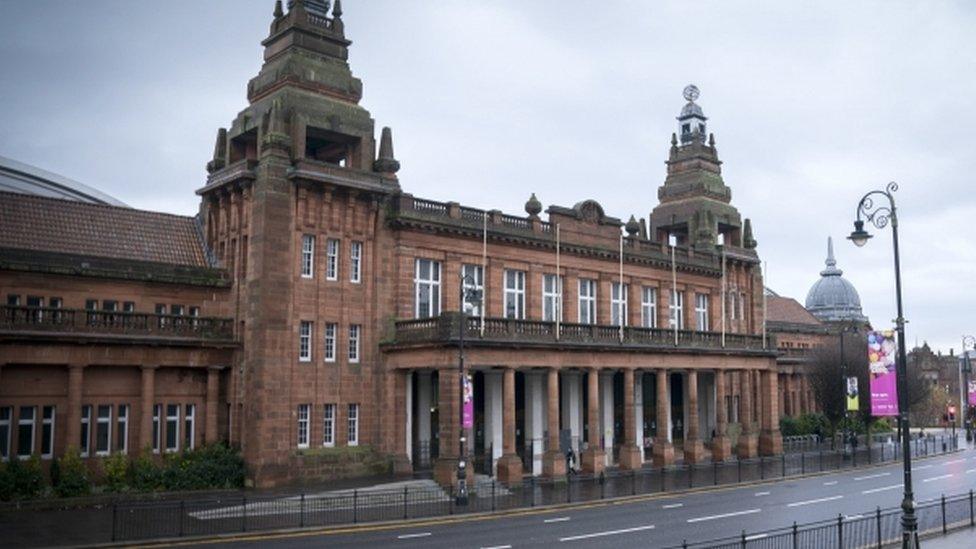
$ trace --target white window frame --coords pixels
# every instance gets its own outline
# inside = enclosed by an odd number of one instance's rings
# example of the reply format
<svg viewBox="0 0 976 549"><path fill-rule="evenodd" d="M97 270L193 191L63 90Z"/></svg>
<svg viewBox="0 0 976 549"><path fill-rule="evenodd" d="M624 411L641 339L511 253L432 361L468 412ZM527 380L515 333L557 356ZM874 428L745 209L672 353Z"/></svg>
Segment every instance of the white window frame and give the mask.
<svg viewBox="0 0 976 549"><path fill-rule="evenodd" d="M188 403L184 405L183 433L184 439L184 448L187 450L191 450L195 448L196 405L192 403Z"/></svg>
<svg viewBox="0 0 976 549"><path fill-rule="evenodd" d="M737 306L736 291L733 290L728 292L728 298L729 302L728 306L729 312L729 320L735 320L738 318L737 311Z"/></svg>
<svg viewBox="0 0 976 549"><path fill-rule="evenodd" d="M739 297L739 317L742 321L746 318L744 305L746 300L746 295L744 292L740 292Z"/></svg>
<svg viewBox="0 0 976 549"><path fill-rule="evenodd" d="M33 455L36 443L37 406L18 406L17 431L18 446L17 451L17 455L18 459L23 460L29 459ZM20 444L20 433L21 427L27 425L30 429L30 445L28 454L24 454ZM30 419L24 419L24 410L30 410L31 414Z"/></svg>
<svg viewBox="0 0 976 549"><path fill-rule="evenodd" d="M299 326L299 341L298 358L299 362L312 362L312 341L313 325L312 321L301 320Z"/></svg>
<svg viewBox="0 0 976 549"><path fill-rule="evenodd" d="M672 289L671 298L669 301L669 329L674 329L676 323L678 331L684 329L684 317L683 313L684 309L684 292Z"/></svg>
<svg viewBox="0 0 976 549"><path fill-rule="evenodd" d="M166 414L164 442L164 451L167 453L177 453L180 449L180 418L181 406L178 404L166 404ZM169 446L169 435L171 431L171 423L173 427L172 430L175 434L174 438L175 446ZM171 415L170 410L175 409L175 415Z"/></svg>
<svg viewBox="0 0 976 549"><path fill-rule="evenodd" d="M596 324L597 320L596 316L597 310L596 304L597 302L597 280L582 278L578 282L578 322L581 324Z"/></svg>
<svg viewBox="0 0 976 549"><path fill-rule="evenodd" d="M481 316L481 309L484 305L484 270L482 265L470 264L462 264L462 285L466 296L472 291L479 291L482 298L480 302L476 305L465 299L464 306L465 313L472 316Z"/></svg>
<svg viewBox="0 0 976 549"><path fill-rule="evenodd" d="M347 434L347 446L358 446L359 438L359 419L360 405L357 403L352 403L348 405L347 425L348 429Z"/></svg>
<svg viewBox="0 0 976 549"><path fill-rule="evenodd" d="M328 403L323 405L323 440L322 445L325 447L335 447L335 430L336 408L336 404L332 403Z"/></svg>
<svg viewBox="0 0 976 549"><path fill-rule="evenodd" d="M362 277L362 265L363 243L359 241L353 241L350 245L350 282L358 284L361 283Z"/></svg>
<svg viewBox="0 0 976 549"><path fill-rule="evenodd" d="M348 353L348 361L351 363L360 363L360 346L362 331L361 325L357 324L352 324L349 326Z"/></svg>
<svg viewBox="0 0 976 549"><path fill-rule="evenodd" d="M324 362L336 362L336 340L338 328L337 323L326 323L324 327Z"/></svg>
<svg viewBox="0 0 976 549"><path fill-rule="evenodd" d="M299 404L297 410L297 447L300 449L304 449L309 447L309 437L310 418L309 414L310 404Z"/></svg>
<svg viewBox="0 0 976 549"><path fill-rule="evenodd" d="M525 271L510 269L505 269L503 273L504 281L503 305L504 317L514 319L525 319Z"/></svg>
<svg viewBox="0 0 976 549"><path fill-rule="evenodd" d="M657 318L657 287L645 286L642 289L641 316L642 327L647 328L657 328L658 319Z"/></svg>
<svg viewBox="0 0 976 549"><path fill-rule="evenodd" d="M628 326L629 306L629 284L625 283L622 286L622 295L621 292L621 285L618 281L611 284L611 325L618 326Z"/></svg>
<svg viewBox="0 0 976 549"><path fill-rule="evenodd" d="M112 446L113 416L113 405L99 404L95 409L96 413L95 434L95 456L106 456L111 455ZM99 449L99 431L104 427L106 431L106 450ZM108 416L102 416L102 411L107 409Z"/></svg>
<svg viewBox="0 0 976 549"><path fill-rule="evenodd" d="M152 452L159 455L162 444L162 437L163 425L161 421L163 405L159 403L153 404L153 415L152 420L154 429L152 445Z"/></svg>
<svg viewBox="0 0 976 549"><path fill-rule="evenodd" d="M55 438L56 414L56 406L52 405L46 405L42 407L41 451L41 459L49 459L53 458ZM44 453L45 440L47 443L49 451ZM50 411L50 417L48 417L47 411ZM45 429L49 430L45 435Z"/></svg>
<svg viewBox="0 0 976 549"><path fill-rule="evenodd" d="M439 316L441 312L441 262L434 260L422 258L416 258L415 263L414 290L414 310L415 318L431 318ZM427 310L426 314L422 314L421 309L421 292L422 288L426 288L429 301L427 304ZM429 265L428 278L421 278L421 269L422 265Z"/></svg>
<svg viewBox="0 0 976 549"><path fill-rule="evenodd" d="M326 263L326 280L333 281L338 280L339 264L339 256L340 240L331 238L326 240L326 252L327 256Z"/></svg>
<svg viewBox="0 0 976 549"><path fill-rule="evenodd" d="M117 451L122 454L127 454L128 446L129 424L128 420L131 408L129 404L118 404L116 419L117 426L116 433L116 443Z"/></svg>
<svg viewBox="0 0 976 549"><path fill-rule="evenodd" d="M315 236L308 234L302 234L301 253L301 269L300 273L302 278L314 278L314 262Z"/></svg>
<svg viewBox="0 0 976 549"><path fill-rule="evenodd" d="M87 404L81 406L81 428L80 432L81 438L79 442L79 451L81 457L88 457L91 452L91 427L92 405Z"/></svg>
<svg viewBox="0 0 976 549"><path fill-rule="evenodd" d="M13 406L0 406L0 437L6 438L3 442L7 443L2 447L6 449L0 454L0 460L6 461L10 458L12 425L11 425L13 410ZM5 432L5 436L2 434Z"/></svg>
<svg viewBox="0 0 976 549"><path fill-rule="evenodd" d="M562 307L561 292L563 284L563 277L555 274L542 274L542 321L554 322L557 318L562 321Z"/></svg>
<svg viewBox="0 0 976 549"><path fill-rule="evenodd" d="M709 330L708 305L708 295L703 293L695 293L695 304L696 326L697 331L703 332Z"/></svg>

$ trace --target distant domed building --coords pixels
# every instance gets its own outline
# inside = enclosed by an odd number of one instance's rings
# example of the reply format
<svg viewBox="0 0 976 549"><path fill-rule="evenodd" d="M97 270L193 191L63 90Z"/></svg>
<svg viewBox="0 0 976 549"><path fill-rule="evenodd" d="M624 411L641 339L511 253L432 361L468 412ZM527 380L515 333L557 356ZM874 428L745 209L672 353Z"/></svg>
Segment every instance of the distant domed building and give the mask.
<svg viewBox="0 0 976 549"><path fill-rule="evenodd" d="M849 322L868 323L868 318L863 315L859 295L853 284L843 277L843 271L837 267L833 252L832 239L828 237L828 253L826 261L826 268L820 273L821 279L814 283L808 293L805 304L805 308L822 322Z"/></svg>
<svg viewBox="0 0 976 549"><path fill-rule="evenodd" d="M125 203L107 194L81 183L51 172L0 155L0 192L6 192L70 200L93 204L100 204L127 207Z"/></svg>

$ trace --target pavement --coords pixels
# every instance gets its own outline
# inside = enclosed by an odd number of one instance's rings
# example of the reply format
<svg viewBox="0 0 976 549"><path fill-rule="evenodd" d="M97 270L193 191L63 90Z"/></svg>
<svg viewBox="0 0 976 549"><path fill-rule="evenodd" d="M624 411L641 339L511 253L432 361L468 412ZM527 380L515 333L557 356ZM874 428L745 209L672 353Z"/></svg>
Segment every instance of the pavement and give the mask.
<svg viewBox="0 0 976 549"><path fill-rule="evenodd" d="M218 544L239 547L299 547L326 545L330 547L394 547L398 549L543 547L548 546L587 547L611 547L639 545L658 547L679 545L684 541L701 541L789 526L795 521L800 524L837 519L838 515L851 519L870 514L879 506L883 509L898 507L902 497L902 466L900 462L883 466L863 468L799 479L791 479L681 494L656 495L585 504L562 509L531 509L499 515L434 519L410 523L370 525L326 531L255 535L244 538L211 540L198 546ZM976 490L976 450L965 451L913 463L913 482L917 503L937 499L941 496ZM972 537L954 535L926 540L925 546L939 547L963 538L963 547L973 547Z"/></svg>
<svg viewBox="0 0 976 549"><path fill-rule="evenodd" d="M952 532L945 536L935 537L921 540L920 544L927 549L972 549L976 544L976 529L972 528L966 528Z"/></svg>

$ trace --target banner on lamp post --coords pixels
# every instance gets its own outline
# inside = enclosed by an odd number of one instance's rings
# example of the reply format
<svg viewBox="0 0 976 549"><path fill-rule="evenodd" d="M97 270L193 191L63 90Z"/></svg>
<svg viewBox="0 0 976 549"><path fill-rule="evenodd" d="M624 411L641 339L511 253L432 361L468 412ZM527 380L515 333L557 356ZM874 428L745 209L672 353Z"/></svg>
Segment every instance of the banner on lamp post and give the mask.
<svg viewBox="0 0 976 549"><path fill-rule="evenodd" d="M976 380L972 380L968 382L968 400L969 406L976 407Z"/></svg>
<svg viewBox="0 0 976 549"><path fill-rule="evenodd" d="M897 344L892 331L875 331L867 334L870 381L871 412L872 416L897 416L899 412L898 406L896 364Z"/></svg>
<svg viewBox="0 0 976 549"><path fill-rule="evenodd" d="M463 394L462 417L462 429L472 429L474 424L473 384L470 374L465 374L463 381Z"/></svg>
<svg viewBox="0 0 976 549"><path fill-rule="evenodd" d="M858 380L856 377L848 377L846 380L846 411L855 412L859 410L859 403Z"/></svg>

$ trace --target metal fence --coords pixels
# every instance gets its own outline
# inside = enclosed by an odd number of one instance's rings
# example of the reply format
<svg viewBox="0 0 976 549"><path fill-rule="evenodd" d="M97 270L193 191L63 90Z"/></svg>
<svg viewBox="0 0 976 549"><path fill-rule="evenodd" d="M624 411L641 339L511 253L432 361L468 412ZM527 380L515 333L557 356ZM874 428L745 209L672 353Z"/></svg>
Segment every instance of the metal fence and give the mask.
<svg viewBox="0 0 976 549"><path fill-rule="evenodd" d="M458 506L451 494L438 487L405 487L396 490L358 489L311 494L273 495L234 494L225 497L143 502L119 502L112 505L112 541L216 535L230 533L327 526L484 512L598 500L608 498L669 492L688 489L774 479L900 460L900 446L882 444L845 452L824 450L750 459L623 471L612 470L598 475L571 474L566 477L551 479L530 477L520 484L506 486L490 478L472 484L468 505ZM957 440L946 437L926 437L912 441L912 454L917 457L956 450Z"/></svg>

